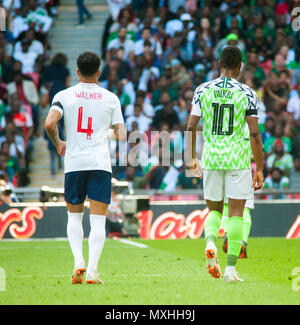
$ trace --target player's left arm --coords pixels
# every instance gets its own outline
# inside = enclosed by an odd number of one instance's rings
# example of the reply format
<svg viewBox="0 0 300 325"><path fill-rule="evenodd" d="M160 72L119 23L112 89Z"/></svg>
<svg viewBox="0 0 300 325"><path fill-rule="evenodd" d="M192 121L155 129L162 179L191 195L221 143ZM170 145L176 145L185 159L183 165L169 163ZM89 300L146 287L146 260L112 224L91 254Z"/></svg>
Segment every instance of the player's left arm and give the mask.
<svg viewBox="0 0 300 325"><path fill-rule="evenodd" d="M59 155L64 156L65 154L66 146L66 142L62 141L59 137L59 133L58 131L57 124L61 118L61 114L58 110L50 109L47 117L45 121L45 128L48 135L53 144L56 148Z"/></svg>
<svg viewBox="0 0 300 325"><path fill-rule="evenodd" d="M126 141L127 139L127 131L124 123L120 123L112 125L112 129L109 129L108 136L108 138L114 139L118 141Z"/></svg>
<svg viewBox="0 0 300 325"><path fill-rule="evenodd" d="M250 133L250 141L252 152L253 153L256 165L256 171L253 177L253 186L254 190L258 190L262 188L264 184L263 169L263 147L261 135L259 128L258 121L258 107L259 109L258 99L254 91L250 91L252 92L251 97L248 97L248 106L246 112L246 121L249 127Z"/></svg>
<svg viewBox="0 0 300 325"><path fill-rule="evenodd" d="M126 141L127 139L127 133L126 128L124 122L120 101L116 95L113 100L115 100L112 114L111 123L112 125L108 132L108 138L112 138L118 141Z"/></svg>

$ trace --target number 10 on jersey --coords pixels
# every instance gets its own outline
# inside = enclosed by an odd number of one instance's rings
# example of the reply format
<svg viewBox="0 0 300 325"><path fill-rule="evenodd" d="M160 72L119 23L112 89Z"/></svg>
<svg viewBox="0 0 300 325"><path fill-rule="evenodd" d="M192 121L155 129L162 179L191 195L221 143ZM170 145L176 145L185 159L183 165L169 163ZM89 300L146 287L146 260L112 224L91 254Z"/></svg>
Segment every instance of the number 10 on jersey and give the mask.
<svg viewBox="0 0 300 325"><path fill-rule="evenodd" d="M213 109L213 117L212 134L215 135L230 135L233 133L233 129L234 109L234 105L232 104L223 104L219 105L219 103L212 103ZM229 109L229 117L228 130L224 131L223 132L224 116L224 112Z"/></svg>
<svg viewBox="0 0 300 325"><path fill-rule="evenodd" d="M91 138L91 134L93 133L92 124L92 117L88 117L88 119L87 128L85 129L82 128L83 111L83 107L79 107L78 117L78 121L77 132L82 133L86 133L87 135L87 139L90 140Z"/></svg>

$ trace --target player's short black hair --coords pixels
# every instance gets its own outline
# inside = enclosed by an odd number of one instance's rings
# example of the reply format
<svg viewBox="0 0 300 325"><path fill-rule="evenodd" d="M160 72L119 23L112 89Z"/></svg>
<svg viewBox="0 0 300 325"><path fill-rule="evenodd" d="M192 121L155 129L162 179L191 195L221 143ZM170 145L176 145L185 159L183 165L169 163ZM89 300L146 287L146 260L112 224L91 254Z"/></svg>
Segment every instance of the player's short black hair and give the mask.
<svg viewBox="0 0 300 325"><path fill-rule="evenodd" d="M235 69L241 64L242 60L242 54L239 48L235 46L229 46L224 49L223 50L220 57L220 63L223 67L224 69L228 69L232 70Z"/></svg>
<svg viewBox="0 0 300 325"><path fill-rule="evenodd" d="M101 62L99 55L93 52L86 51L79 55L77 59L77 66L79 71L81 75L88 77L92 76L98 72Z"/></svg>

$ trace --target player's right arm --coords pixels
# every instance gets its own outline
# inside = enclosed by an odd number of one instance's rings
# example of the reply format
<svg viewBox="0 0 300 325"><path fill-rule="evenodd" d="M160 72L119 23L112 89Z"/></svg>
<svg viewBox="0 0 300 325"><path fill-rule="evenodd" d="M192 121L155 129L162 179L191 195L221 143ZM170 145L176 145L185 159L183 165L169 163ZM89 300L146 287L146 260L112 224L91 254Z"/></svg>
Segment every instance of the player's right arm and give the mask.
<svg viewBox="0 0 300 325"><path fill-rule="evenodd" d="M45 128L47 133L49 137L56 149L59 155L64 156L65 154L66 146L66 142L61 140L59 137L59 133L58 131L57 124L61 118L63 113L62 106L56 95L53 100L52 105L49 110L48 116L47 117L45 121Z"/></svg>
<svg viewBox="0 0 300 325"><path fill-rule="evenodd" d="M252 152L253 153L256 165L256 171L253 177L253 186L254 190L262 189L264 183L263 170L263 148L261 134L259 129L258 120L258 100L256 95L253 90L253 95L249 101L249 104L246 113L246 120L249 127L250 133L250 140Z"/></svg>

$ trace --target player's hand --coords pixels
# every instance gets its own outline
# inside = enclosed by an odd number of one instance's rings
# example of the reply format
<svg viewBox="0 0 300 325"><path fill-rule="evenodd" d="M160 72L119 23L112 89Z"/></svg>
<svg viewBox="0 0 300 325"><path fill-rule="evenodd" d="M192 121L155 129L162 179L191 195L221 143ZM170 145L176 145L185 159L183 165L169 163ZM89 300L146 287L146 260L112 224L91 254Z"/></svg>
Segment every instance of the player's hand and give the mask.
<svg viewBox="0 0 300 325"><path fill-rule="evenodd" d="M64 156L65 155L66 147L66 142L64 141L60 141L58 146L57 148L57 152L60 156Z"/></svg>
<svg viewBox="0 0 300 325"><path fill-rule="evenodd" d="M197 159L193 159L188 163L189 171L192 177L197 177L202 178L203 170L201 166L200 161Z"/></svg>
<svg viewBox="0 0 300 325"><path fill-rule="evenodd" d="M254 191L262 189L264 184L264 179L263 172L261 171L256 171L253 177L253 186L252 184Z"/></svg>

